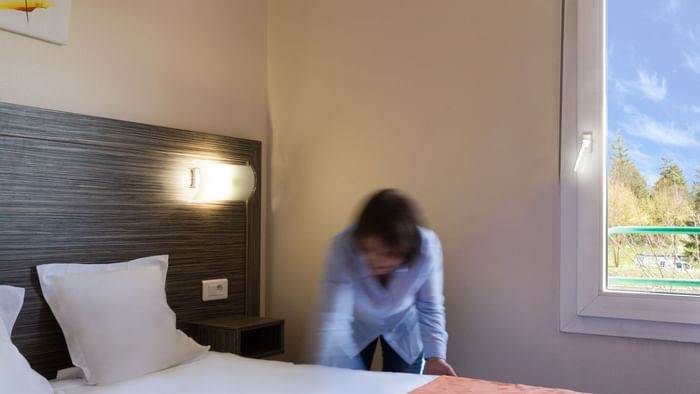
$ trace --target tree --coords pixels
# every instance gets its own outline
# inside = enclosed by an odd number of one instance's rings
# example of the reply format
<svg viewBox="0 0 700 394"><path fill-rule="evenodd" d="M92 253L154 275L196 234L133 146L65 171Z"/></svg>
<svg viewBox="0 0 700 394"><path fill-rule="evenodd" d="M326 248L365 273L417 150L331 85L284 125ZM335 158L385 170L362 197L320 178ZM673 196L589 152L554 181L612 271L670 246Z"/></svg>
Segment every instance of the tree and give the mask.
<svg viewBox="0 0 700 394"><path fill-rule="evenodd" d="M619 129L616 133L615 140L611 148L611 156L610 171L608 179L608 212L607 219L609 227L636 225L647 225L650 218L645 209L648 205L649 193L646 182L634 164ZM609 247L611 248L614 267L620 267L621 249L640 242L637 236L631 235L619 235L609 238Z"/></svg>
<svg viewBox="0 0 700 394"><path fill-rule="evenodd" d="M611 183L608 188L608 208L607 223L609 227L624 226L640 226L648 224L648 218L642 208L641 202L628 186L618 183ZM609 237L609 246L612 253L614 267L620 267L621 252L621 248L634 244L637 241L633 235L620 234Z"/></svg>
<svg viewBox="0 0 700 394"><path fill-rule="evenodd" d="M661 159L663 163L660 172L660 176L653 188L654 191L662 189L670 189L681 188L685 191L687 191L687 183L681 168L671 160L663 156Z"/></svg>
<svg viewBox="0 0 700 394"><path fill-rule="evenodd" d="M681 189L677 187L672 187L668 188L655 188L652 200L653 204L650 204L652 224L660 226L685 226L687 222L692 218L693 211L687 191Z"/></svg>
<svg viewBox="0 0 700 394"><path fill-rule="evenodd" d="M700 167L695 169L695 175L692 187L691 188L691 195L694 211L695 209L696 214L700 214Z"/></svg>
<svg viewBox="0 0 700 394"><path fill-rule="evenodd" d="M700 236L697 234L689 234L686 240L682 241L685 255L688 256L689 260L695 262L700 262ZM694 221L690 221L686 223L689 226L697 226L697 223Z"/></svg>
<svg viewBox="0 0 700 394"><path fill-rule="evenodd" d="M658 226L674 226L685 227L693 218L693 210L686 180L680 167L668 158L662 158L662 165L660 169L659 178L652 188L650 214L652 219L651 224ZM689 238L685 235L671 234L649 236L649 241L655 248L664 253L675 255L683 250L686 242Z"/></svg>
<svg viewBox="0 0 700 394"><path fill-rule="evenodd" d="M687 183L680 167L671 160L667 158L662 158L663 163L660 170L659 178L652 188L652 196L654 208L653 216L654 218L653 223L657 225L672 226L684 226L691 218L693 211L687 187Z"/></svg>
<svg viewBox="0 0 700 394"><path fill-rule="evenodd" d="M690 220L685 223L689 227L698 227L700 224L700 167L695 169L695 174L693 184L691 187L691 204L693 211ZM684 252L693 262L700 262L700 236L697 234L690 234L684 242Z"/></svg>
<svg viewBox="0 0 700 394"><path fill-rule="evenodd" d="M615 137L615 141L612 146L611 168L610 172L609 181L610 185L615 184L627 186L639 200L646 198L649 194L646 182L632 161L629 150L626 146L619 130L618 130Z"/></svg>
<svg viewBox="0 0 700 394"><path fill-rule="evenodd" d="M630 188L626 185L617 183L612 183L608 189L608 214L607 219L609 227L624 226L640 226L647 225L649 221L647 216L643 210L641 202Z"/></svg>

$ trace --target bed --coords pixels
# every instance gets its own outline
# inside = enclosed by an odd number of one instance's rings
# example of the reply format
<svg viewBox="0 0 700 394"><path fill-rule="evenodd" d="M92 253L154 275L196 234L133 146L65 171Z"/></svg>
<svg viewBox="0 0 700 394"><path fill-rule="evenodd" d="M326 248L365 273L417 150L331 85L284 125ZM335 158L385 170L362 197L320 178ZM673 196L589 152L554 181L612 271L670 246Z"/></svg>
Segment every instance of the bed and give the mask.
<svg viewBox="0 0 700 394"><path fill-rule="evenodd" d="M174 326L184 328L189 320L236 314L257 315L259 302L260 186L247 201L226 201L204 206L182 199L182 185L176 181L191 163L206 160L254 167L256 184L261 185L261 142L0 103L0 180L7 198L0 207L0 284L23 288L24 306L12 319L17 324L7 330L8 341L32 373L49 379L54 392L64 394L215 393L378 393L563 392L567 391L458 378L361 371L253 359L209 351L183 363L108 384L87 384L84 377L71 375L72 359L64 335L55 315L55 305L47 304L36 267L48 263L72 263L111 264L145 256L170 255L162 283ZM208 303L201 302L201 280L227 277L229 299Z"/></svg>
<svg viewBox="0 0 700 394"><path fill-rule="evenodd" d="M88 386L80 379L68 379L51 382L56 394L127 394L165 393L174 394L203 393L212 394L253 393L358 394L402 394L406 393L423 394L446 393L533 393L565 394L573 391L522 385L508 384L474 379L441 377L411 374L364 371L309 365L298 365L282 362L251 359L229 354L209 352L204 358L193 362L106 387Z"/></svg>
<svg viewBox="0 0 700 394"><path fill-rule="evenodd" d="M378 373L308 365L296 365L288 363L245 358L231 354L209 352L205 357L199 360L128 381L104 387L86 386L81 379L73 379L51 382L58 394L77 394L168 393L175 394L196 393L221 394L234 392L245 393L366 393L407 393L434 379L434 377L418 375Z"/></svg>

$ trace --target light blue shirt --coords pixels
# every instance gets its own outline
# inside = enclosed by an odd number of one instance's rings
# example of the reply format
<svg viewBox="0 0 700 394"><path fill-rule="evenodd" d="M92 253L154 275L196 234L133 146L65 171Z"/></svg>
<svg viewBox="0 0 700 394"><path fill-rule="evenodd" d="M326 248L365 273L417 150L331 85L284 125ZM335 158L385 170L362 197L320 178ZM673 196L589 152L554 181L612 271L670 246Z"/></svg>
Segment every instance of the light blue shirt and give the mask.
<svg viewBox="0 0 700 394"><path fill-rule="evenodd" d="M413 363L423 350L425 358L436 357L445 359L448 335L445 329L445 320L443 286L443 268L441 244L436 234L429 229L418 227L422 238L420 252L411 265L402 265L392 273L386 287L382 286L372 273L352 236L353 226L338 234L331 243L323 286L323 295L320 322L318 362L324 365L357 368L357 355L372 341L381 335L406 363Z"/></svg>

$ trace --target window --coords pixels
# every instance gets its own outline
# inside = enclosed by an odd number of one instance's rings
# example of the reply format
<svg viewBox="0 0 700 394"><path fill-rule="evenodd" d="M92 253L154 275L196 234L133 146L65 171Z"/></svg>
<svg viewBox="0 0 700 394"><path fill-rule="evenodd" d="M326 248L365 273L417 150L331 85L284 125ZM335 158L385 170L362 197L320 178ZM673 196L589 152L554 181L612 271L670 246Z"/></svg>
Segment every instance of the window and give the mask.
<svg viewBox="0 0 700 394"><path fill-rule="evenodd" d="M698 260L698 223L693 194L693 181L683 177L694 174L700 143L695 140L693 118L700 120L700 97L692 97L700 86L700 30L694 21L700 8L692 2L635 1L633 13L629 10L630 3L622 0L565 0L563 12L561 155L561 296L560 325L562 331L621 336L700 342L700 332L695 325L700 323L700 264ZM679 36L686 36L688 46L679 45Z"/></svg>

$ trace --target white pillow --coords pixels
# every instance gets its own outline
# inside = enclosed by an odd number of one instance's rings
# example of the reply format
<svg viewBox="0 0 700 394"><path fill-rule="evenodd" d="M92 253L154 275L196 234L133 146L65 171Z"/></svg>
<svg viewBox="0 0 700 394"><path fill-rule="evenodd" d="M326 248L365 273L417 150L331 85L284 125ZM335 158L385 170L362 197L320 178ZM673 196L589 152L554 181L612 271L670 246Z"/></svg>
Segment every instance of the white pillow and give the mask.
<svg viewBox="0 0 700 394"><path fill-rule="evenodd" d="M14 324L23 304L25 289L11 286L0 285L0 321L2 321L7 333L11 334Z"/></svg>
<svg viewBox="0 0 700 394"><path fill-rule="evenodd" d="M48 381L32 369L26 360L11 342L10 333L23 303L24 289L8 286L0 286L0 393L16 393L51 394L53 390Z"/></svg>
<svg viewBox="0 0 700 394"><path fill-rule="evenodd" d="M63 331L73 363L82 369L88 384L104 385L144 375L192 360L206 353L209 347L201 346L176 328L175 314L167 304L164 286L168 262L168 255L149 257L116 264L50 264L37 267L43 294Z"/></svg>

